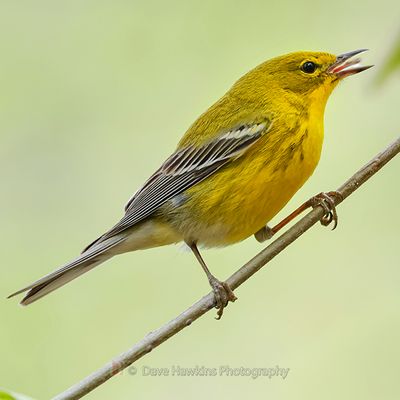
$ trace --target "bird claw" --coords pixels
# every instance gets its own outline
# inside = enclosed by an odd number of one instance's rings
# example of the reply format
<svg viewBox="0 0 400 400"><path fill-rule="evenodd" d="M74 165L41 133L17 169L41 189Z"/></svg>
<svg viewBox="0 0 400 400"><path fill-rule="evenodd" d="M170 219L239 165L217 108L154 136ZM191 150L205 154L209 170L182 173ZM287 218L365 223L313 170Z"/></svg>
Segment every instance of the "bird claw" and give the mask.
<svg viewBox="0 0 400 400"><path fill-rule="evenodd" d="M229 301L234 302L237 298L227 283L219 281L217 278L213 277L209 279L209 281L214 293L215 299L215 306L218 310L216 319L218 320L222 318L224 308L228 305Z"/></svg>
<svg viewBox="0 0 400 400"><path fill-rule="evenodd" d="M324 209L325 213L321 218L320 223L324 226L328 226L333 222L332 231L336 228L338 224L338 215L336 209L334 198L342 199L342 195L336 191L326 192L322 192L318 194L310 199L310 205L314 208L320 205Z"/></svg>

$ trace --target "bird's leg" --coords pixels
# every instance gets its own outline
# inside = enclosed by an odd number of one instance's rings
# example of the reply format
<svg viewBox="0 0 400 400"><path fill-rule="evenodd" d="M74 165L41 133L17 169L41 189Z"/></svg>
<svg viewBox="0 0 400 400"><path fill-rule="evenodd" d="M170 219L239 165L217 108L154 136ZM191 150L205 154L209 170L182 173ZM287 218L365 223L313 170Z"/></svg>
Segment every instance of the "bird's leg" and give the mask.
<svg viewBox="0 0 400 400"><path fill-rule="evenodd" d="M320 206L324 209L325 213L320 221L322 225L327 226L333 221L334 224L332 230L336 229L338 222L338 217L335 206L334 197L342 199L342 195L336 191L331 191L326 193L322 192L311 198L305 202L288 216L272 228L266 226L259 230L254 236L260 243L271 238L279 231L299 215L310 207L314 208Z"/></svg>
<svg viewBox="0 0 400 400"><path fill-rule="evenodd" d="M207 266L202 257L195 243L190 243L192 244L188 244L194 254L205 272L209 281L211 287L214 293L216 307L218 310L216 319L220 319L222 317L224 308L226 307L229 301L234 302L237 298L227 283L219 281L210 271Z"/></svg>
<svg viewBox="0 0 400 400"><path fill-rule="evenodd" d="M254 234L255 237L257 241L261 243L267 240L272 238L276 232L273 231L273 228L271 228L267 225L266 225Z"/></svg>

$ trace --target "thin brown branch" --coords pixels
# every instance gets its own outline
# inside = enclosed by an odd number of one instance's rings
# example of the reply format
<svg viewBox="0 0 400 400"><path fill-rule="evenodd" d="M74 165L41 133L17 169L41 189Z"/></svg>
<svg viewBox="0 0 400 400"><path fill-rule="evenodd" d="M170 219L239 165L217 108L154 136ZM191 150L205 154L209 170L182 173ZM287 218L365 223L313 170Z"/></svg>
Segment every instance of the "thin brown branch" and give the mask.
<svg viewBox="0 0 400 400"><path fill-rule="evenodd" d="M64 392L56 396L53 400L66 400L79 399L133 363L183 329L214 307L214 294L209 293L178 316L161 327L147 335L130 349L115 358L104 366ZM294 225L232 275L227 282L233 289L237 288L316 223L323 217L325 211L319 206L312 210ZM364 166L337 190L343 198L334 198L336 206L343 201L400 152L400 137Z"/></svg>

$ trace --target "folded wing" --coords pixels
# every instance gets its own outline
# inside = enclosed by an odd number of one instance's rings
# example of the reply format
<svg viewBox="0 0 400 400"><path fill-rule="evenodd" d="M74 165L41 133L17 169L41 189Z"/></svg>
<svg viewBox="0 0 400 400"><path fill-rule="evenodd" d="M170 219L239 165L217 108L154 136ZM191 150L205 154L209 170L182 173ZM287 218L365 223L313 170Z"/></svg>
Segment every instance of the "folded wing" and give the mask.
<svg viewBox="0 0 400 400"><path fill-rule="evenodd" d="M269 121L264 121L259 123L241 125L211 140L200 146L190 146L180 149L170 156L156 172L151 176L140 190L130 199L125 208L125 215L114 227L83 250L86 251L95 244L108 239L132 227L152 214L164 203L202 181L226 164L242 155L266 133L271 125Z"/></svg>

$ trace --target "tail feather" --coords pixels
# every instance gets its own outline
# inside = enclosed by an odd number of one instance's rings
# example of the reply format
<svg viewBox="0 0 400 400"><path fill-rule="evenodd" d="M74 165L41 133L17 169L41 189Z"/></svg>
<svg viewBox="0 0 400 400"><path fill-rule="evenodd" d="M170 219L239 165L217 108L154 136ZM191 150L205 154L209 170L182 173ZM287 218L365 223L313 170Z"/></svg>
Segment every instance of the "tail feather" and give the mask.
<svg viewBox="0 0 400 400"><path fill-rule="evenodd" d="M8 296L9 298L24 292L29 291L22 300L20 304L25 305L30 304L67 283L97 266L112 257L116 253L110 250L125 240L125 237L117 236L108 239L103 242L98 243L82 254L79 257L55 271L47 275L28 286Z"/></svg>

